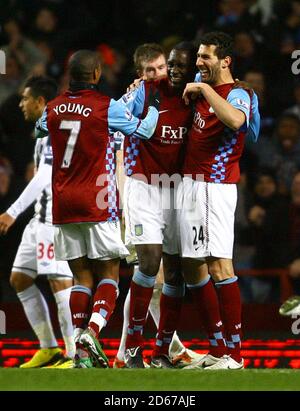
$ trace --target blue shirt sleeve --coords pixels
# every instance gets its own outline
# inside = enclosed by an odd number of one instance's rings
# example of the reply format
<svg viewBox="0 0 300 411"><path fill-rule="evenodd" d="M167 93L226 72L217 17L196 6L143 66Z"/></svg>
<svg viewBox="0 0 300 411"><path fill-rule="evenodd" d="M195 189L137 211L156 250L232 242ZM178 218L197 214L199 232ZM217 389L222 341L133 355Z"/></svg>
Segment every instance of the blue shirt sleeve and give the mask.
<svg viewBox="0 0 300 411"><path fill-rule="evenodd" d="M231 90L227 97L227 101L235 108L240 110L245 114L246 118L246 122L241 128L241 130L245 130L249 127L250 109L251 101L250 97L247 91L246 91L241 88L236 88Z"/></svg>
<svg viewBox="0 0 300 411"><path fill-rule="evenodd" d="M254 92L253 95L251 99L251 115L250 122L247 135L253 142L257 142L259 136L260 128L260 116L258 102L258 98L257 96Z"/></svg>
<svg viewBox="0 0 300 411"><path fill-rule="evenodd" d="M141 117L141 116L143 112L145 101L145 86L144 81L142 81L139 87L134 90L127 93L122 96L118 101L121 101L127 108L135 117Z"/></svg>
<svg viewBox="0 0 300 411"><path fill-rule="evenodd" d="M126 104L121 99L117 101L112 99L109 106L108 111L108 125L110 133L112 134L117 131L120 131L126 135L132 135L139 138L144 139L149 139L153 134L155 130L157 123L159 115L158 110L154 107L150 106L146 117L142 120L134 116L132 112L128 109Z"/></svg>

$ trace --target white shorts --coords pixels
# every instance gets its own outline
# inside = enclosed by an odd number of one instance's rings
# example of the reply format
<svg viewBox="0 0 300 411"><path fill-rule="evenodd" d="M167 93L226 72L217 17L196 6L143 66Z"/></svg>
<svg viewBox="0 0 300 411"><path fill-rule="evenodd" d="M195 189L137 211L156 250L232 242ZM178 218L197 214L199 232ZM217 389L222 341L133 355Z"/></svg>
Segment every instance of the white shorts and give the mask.
<svg viewBox="0 0 300 411"><path fill-rule="evenodd" d="M91 259L108 260L118 258L124 258L129 254L121 238L120 226L119 222L102 222L98 223L88 223L66 224L58 226L56 231L54 245L56 255L62 260L70 260L85 256Z"/></svg>
<svg viewBox="0 0 300 411"><path fill-rule="evenodd" d="M126 177L124 191L124 207L126 228L125 237L125 241L126 245L152 244L163 244L163 252L174 255L179 253L176 217L176 211L174 207L174 194L175 189L163 188L143 182L134 178Z"/></svg>
<svg viewBox="0 0 300 411"><path fill-rule="evenodd" d="M181 250L181 256L188 258L202 258L210 256L221 258L227 258L232 259L234 236L234 216L237 199L237 189L235 184L220 184L195 181L185 176L178 189L178 209L179 230Z"/></svg>
<svg viewBox="0 0 300 411"><path fill-rule="evenodd" d="M54 255L54 237L55 227L44 223L39 222L37 218L33 218L28 224L25 229L13 264L12 271L24 273L34 279L39 275L49 275L67 277L73 278L73 276L67 263L63 261L58 261L58 257Z"/></svg>

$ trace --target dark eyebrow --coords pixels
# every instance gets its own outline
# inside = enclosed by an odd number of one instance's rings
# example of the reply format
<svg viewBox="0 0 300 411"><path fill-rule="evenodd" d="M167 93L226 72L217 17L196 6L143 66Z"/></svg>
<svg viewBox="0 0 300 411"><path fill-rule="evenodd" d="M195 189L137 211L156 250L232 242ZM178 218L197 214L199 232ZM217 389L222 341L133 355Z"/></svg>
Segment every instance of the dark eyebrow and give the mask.
<svg viewBox="0 0 300 411"><path fill-rule="evenodd" d="M197 57L201 57L199 56L204 57L210 57L210 55L208 54L201 53L197 53Z"/></svg>

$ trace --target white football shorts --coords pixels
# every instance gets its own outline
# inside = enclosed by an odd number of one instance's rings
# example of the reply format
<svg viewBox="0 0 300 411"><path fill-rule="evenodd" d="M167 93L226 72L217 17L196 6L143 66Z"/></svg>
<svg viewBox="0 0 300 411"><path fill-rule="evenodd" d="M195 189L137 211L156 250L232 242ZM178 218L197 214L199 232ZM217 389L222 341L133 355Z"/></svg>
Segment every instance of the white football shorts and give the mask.
<svg viewBox="0 0 300 411"><path fill-rule="evenodd" d="M122 241L119 221L113 222L104 221L106 222L92 223L78 223L61 225L56 227L56 230L54 244L56 256L61 260L70 260L85 256L91 259L108 260L118 258L123 258L130 254Z"/></svg>
<svg viewBox="0 0 300 411"><path fill-rule="evenodd" d="M72 278L73 276L66 261L60 261L54 253L54 237L55 227L51 225L39 222L38 218L36 217L30 220L23 233L22 239L20 244L13 264L12 271L24 273L34 279L39 275L52 275Z"/></svg>
<svg viewBox="0 0 300 411"><path fill-rule="evenodd" d="M181 257L200 259L211 256L219 258L225 258L232 259L234 236L234 217L237 200L237 189L235 184L221 184L196 181L188 177L184 177L178 189L177 197L178 219L181 253Z"/></svg>
<svg viewBox="0 0 300 411"><path fill-rule="evenodd" d="M126 245L152 244L163 244L163 252L172 255L179 254L176 218L176 211L174 207L174 202L175 189L171 188L164 188L154 185L148 184L143 181L130 177L126 177L124 191L124 208L126 228L125 235L125 241Z"/></svg>

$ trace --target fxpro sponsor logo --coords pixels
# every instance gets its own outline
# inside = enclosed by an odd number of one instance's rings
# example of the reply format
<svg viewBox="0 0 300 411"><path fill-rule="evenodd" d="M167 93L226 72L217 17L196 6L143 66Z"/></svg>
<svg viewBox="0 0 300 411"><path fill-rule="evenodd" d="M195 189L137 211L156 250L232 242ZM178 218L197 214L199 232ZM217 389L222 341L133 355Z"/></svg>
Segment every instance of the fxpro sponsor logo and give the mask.
<svg viewBox="0 0 300 411"><path fill-rule="evenodd" d="M193 122L193 127L201 131L204 127L205 128L206 123L204 119L202 118L200 113L199 112L195 112Z"/></svg>
<svg viewBox="0 0 300 411"><path fill-rule="evenodd" d="M162 128L162 133L161 137L162 139L177 140L183 140L184 135L186 134L188 130L187 129L186 127L179 127L175 129L172 129L172 127L168 125L163 125Z"/></svg>

